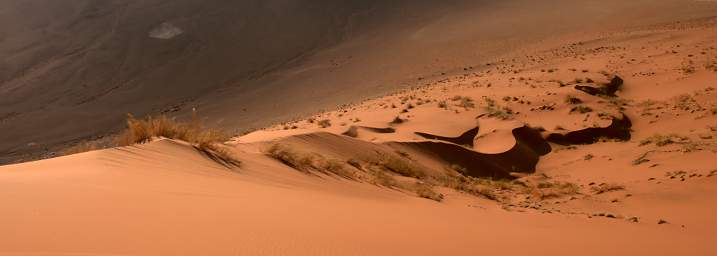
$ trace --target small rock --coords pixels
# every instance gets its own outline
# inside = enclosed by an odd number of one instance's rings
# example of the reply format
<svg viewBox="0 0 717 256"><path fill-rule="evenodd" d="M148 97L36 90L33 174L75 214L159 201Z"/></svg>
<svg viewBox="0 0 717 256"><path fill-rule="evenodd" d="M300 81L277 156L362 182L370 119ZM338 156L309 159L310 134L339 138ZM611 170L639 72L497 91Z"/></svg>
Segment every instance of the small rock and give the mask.
<svg viewBox="0 0 717 256"><path fill-rule="evenodd" d="M660 225L665 224L669 224L669 222L665 220L661 219L660 219L657 224Z"/></svg>
<svg viewBox="0 0 717 256"><path fill-rule="evenodd" d="M639 218L636 216L632 216L634 217L631 217L627 219L628 221L636 223L639 222Z"/></svg>

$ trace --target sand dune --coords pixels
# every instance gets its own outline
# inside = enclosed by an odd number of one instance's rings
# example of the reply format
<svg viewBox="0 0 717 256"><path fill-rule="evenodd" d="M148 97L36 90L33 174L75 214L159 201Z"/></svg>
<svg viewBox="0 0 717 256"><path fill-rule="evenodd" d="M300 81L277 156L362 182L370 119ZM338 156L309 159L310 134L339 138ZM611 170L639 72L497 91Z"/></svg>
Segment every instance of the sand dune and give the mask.
<svg viewBox="0 0 717 256"><path fill-rule="evenodd" d="M47 16L0 27L0 54L15 54L0 62L0 112L0 120L3 162L90 135L112 132L124 111L163 112L182 118L189 107L197 107L211 126L240 127L271 125L223 143L222 147L242 164L227 167L188 142L159 137L145 144L99 150L0 167L0 231L0 255L527 255L715 255L717 190L717 21L714 3L703 1L532 1L366 2L301 4L288 1L241 2L213 1L212 5L193 1L81 2L66 5L37 0L29 2L0 2L0 20L20 17L16 10L42 10ZM264 30L249 21L229 35L205 28L246 16L256 18L256 24L277 24L276 30ZM100 85L111 72L125 88ZM107 31L108 16L125 25ZM144 49L154 44L158 55L147 56ZM80 49L58 58L57 49ZM77 19L102 19L89 27ZM73 13L69 17L49 22L58 13ZM69 28L76 30L81 37L68 37ZM121 65L110 60L125 55ZM290 49L284 47L287 40L295 40ZM209 67L191 73L199 64ZM167 93L168 82L177 86Z"/></svg>
<svg viewBox="0 0 717 256"><path fill-rule="evenodd" d="M442 79L441 73L455 74L468 67L477 68L508 51L557 36L584 31L602 31L712 15L716 12L714 4L689 0L631 1L554 0L537 2L524 0L498 1L369 1L292 3L284 1L165 1L74 1L71 5L45 0L1 2L0 55L4 57L0 65L0 161L5 163L54 155L64 145L105 135L120 129L127 112L138 116L163 113L184 117L195 108L208 118L207 123L232 130L243 131L293 119L325 109L379 95L415 84L418 79ZM156 39L149 35L163 24L170 24L183 32L170 39ZM54 129L38 129L51 125Z"/></svg>

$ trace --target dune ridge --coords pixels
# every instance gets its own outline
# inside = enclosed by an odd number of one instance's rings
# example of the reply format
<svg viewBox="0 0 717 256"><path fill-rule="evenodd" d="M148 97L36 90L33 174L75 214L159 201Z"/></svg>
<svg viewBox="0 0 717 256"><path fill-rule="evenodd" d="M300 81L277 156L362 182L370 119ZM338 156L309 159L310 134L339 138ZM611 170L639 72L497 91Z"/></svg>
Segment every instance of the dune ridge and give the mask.
<svg viewBox="0 0 717 256"><path fill-rule="evenodd" d="M135 255L173 255L196 254L227 255L461 255L491 254L512 255L715 255L717 191L717 89L717 19L684 10L695 8L710 11L711 3L690 1L691 6L674 9L669 23L663 15L644 25L558 36L504 52L487 62L444 74L434 65L436 79L411 77L411 88L270 126L231 139L223 144L242 165L228 166L217 163L188 143L159 137L143 144L98 150L38 161L0 166L0 200L3 204L0 240L0 255L126 254ZM640 2L594 2L598 4L639 5L628 8L633 15L667 10L672 0L641 7ZM589 95L575 87L611 84L618 75L623 82L613 95ZM446 24L426 24L425 34ZM281 154L295 154L283 158L270 152L279 145ZM511 6L507 2L500 2L494 11ZM460 15L443 21L449 23L465 17Z"/></svg>

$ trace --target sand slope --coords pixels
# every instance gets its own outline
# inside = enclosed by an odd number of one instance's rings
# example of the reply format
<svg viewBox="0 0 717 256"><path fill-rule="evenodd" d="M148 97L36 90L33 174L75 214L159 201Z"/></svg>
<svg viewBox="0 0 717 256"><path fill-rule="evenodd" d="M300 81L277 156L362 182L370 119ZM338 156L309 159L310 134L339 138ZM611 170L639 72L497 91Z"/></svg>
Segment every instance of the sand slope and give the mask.
<svg viewBox="0 0 717 256"><path fill-rule="evenodd" d="M230 169L215 162L183 142L163 139L137 146L109 149L0 167L0 200L3 204L0 225L0 255L481 255L715 255L717 200L717 84L717 18L702 18L679 22L614 29L610 33L585 31L534 42L473 67L412 82L413 88L267 128L235 138L225 144L243 164ZM467 168L466 175L482 178L505 178L508 188L477 195L437 186L433 189L445 196L441 202L421 198L408 189L376 185L363 179L349 180L325 173L300 171L265 155L266 149L276 144L332 159L350 168L349 160L383 156L403 157L432 174L455 172L455 163ZM605 128L624 116L630 119L629 138L614 136L560 144L544 142L551 135ZM516 187L531 182L568 182L576 186L576 193L548 195L522 194ZM576 89L577 85L598 88L613 81L618 75L624 82L614 96L595 96ZM415 182L414 178L388 172L402 182ZM356 178L367 173L366 169L350 169Z"/></svg>
<svg viewBox="0 0 717 256"><path fill-rule="evenodd" d="M106 150L33 163L4 167L0 174L1 196L5 206L0 224L4 231L0 238L0 255L151 255L164 254L183 255L202 254L225 255L245 254L258 255L455 255L496 254L519 255L527 253L563 255L673 255L677 254L710 255L716 251L703 246L714 238L709 231L699 227L659 226L652 223L637 224L614 220L588 220L583 216L567 216L533 213L507 212L484 200L457 195L443 204L372 186L330 179L308 178L262 157L241 154L246 161L244 169L233 171L223 169L182 144L165 140L137 147ZM685 204L706 205L715 201L697 196ZM714 182L710 182L703 192L714 192ZM692 193L677 187L672 193Z"/></svg>
<svg viewBox="0 0 717 256"><path fill-rule="evenodd" d="M441 74L460 72L467 67L479 67L487 61L529 43L575 32L599 31L714 15L717 10L714 3L688 0L582 1L554 0L537 2L525 0L495 1L342 1L240 1L157 0L147 1L75 1L71 4L59 4L55 1L33 0L20 3L0 1L0 109L0 163L55 155L59 146L107 134L121 128L126 112L139 116L162 113L183 117L195 107L208 119L206 123L234 130L258 128L413 85L419 79L440 79ZM152 34L167 25L182 32L166 39L158 39ZM50 125L53 129L39 129Z"/></svg>

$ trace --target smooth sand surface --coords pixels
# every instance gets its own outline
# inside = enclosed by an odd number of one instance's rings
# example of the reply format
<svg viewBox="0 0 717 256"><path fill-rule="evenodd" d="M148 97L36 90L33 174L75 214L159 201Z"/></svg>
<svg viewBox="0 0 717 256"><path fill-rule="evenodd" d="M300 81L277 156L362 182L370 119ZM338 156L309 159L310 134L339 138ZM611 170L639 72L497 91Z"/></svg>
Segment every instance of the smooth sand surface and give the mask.
<svg viewBox="0 0 717 256"><path fill-rule="evenodd" d="M478 66L415 82L413 88L273 126L233 139L225 144L242 164L231 169L216 163L185 142L163 139L132 147L114 148L0 167L0 255L506 255L716 255L717 170L717 19L712 17L611 30L565 34L517 48ZM495 200L438 186L434 189L445 196L440 202L418 197L414 192L318 173L303 173L263 154L274 143L344 162L374 154L400 154L433 173L447 172L464 155L479 161L501 158L508 150L521 149L508 164L518 168L534 157L539 160L534 170L522 170L520 181L569 182L577 186L577 193L535 199L511 190L498 191L503 199ZM540 136L609 126L614 115L631 119L630 139L602 138L588 145L560 145L552 143L544 156L518 139L515 130L523 125L541 129ZM625 80L615 97L594 96L575 89L575 85L600 87L616 75ZM480 128L472 143L457 144L416 135L416 131L452 139L476 127ZM505 168L505 162L475 167L478 175L491 168ZM354 136L341 135L353 126L358 127ZM581 103L565 102L568 95L580 99ZM607 185L621 186L615 190L598 191ZM332 126L323 128L317 123L327 119ZM707 2L694 2L690 6L712 4Z"/></svg>

